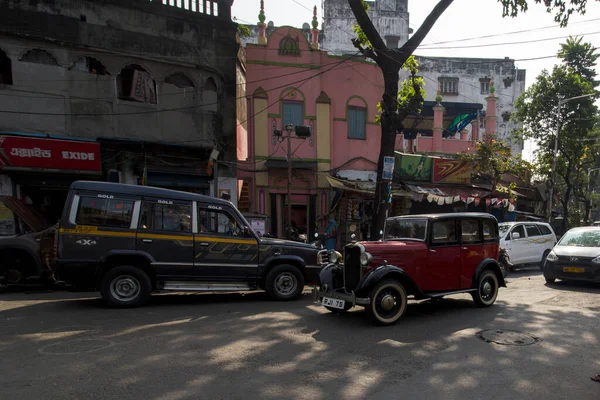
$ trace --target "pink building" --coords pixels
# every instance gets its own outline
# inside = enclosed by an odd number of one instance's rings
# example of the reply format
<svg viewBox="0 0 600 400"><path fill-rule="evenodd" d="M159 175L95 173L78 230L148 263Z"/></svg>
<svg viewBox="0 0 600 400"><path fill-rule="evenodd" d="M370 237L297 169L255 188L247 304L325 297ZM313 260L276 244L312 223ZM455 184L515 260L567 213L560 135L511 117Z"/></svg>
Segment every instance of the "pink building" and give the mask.
<svg viewBox="0 0 600 400"><path fill-rule="evenodd" d="M350 197L348 206L336 208L349 210L349 215L339 215L338 221L355 221L365 205L361 201L374 186L376 165L380 147L380 128L375 121L376 107L382 96L383 80L379 67L357 56L331 56L318 48L318 23L315 14L309 39L302 31L292 27L280 27L272 30L267 38L264 11L260 11L257 44L248 44L246 50L246 71L248 107L248 158L240 160L238 178L243 180L249 197L250 211L268 216L266 230L282 238L287 223L286 205L289 200L292 205L292 220L302 232L313 232L315 226L322 228L323 222L317 223L317 217L326 216L338 200L332 187L345 187L356 194L356 205ZM445 113L441 104L425 104L423 115L407 122L407 140L399 134L396 143L396 151L443 154L448 153L455 154L473 147L473 141L458 132L453 138L444 139L443 128L451 123L455 116ZM312 133L309 137L297 137L303 134L299 130L288 139L287 125L309 127ZM347 230L349 234L359 229L354 225L340 228L343 234ZM292 167L291 182L288 178L288 162ZM421 136L420 131L431 136Z"/></svg>

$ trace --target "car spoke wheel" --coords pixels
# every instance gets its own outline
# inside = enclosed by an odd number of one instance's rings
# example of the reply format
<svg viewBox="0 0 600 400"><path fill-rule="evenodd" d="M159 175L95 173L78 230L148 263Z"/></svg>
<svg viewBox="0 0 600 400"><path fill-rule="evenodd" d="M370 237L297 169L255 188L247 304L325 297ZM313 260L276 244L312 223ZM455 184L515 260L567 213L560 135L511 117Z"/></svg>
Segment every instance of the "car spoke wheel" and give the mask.
<svg viewBox="0 0 600 400"><path fill-rule="evenodd" d="M269 272L266 278L265 288L270 297L282 301L292 300L298 298L302 293L304 286L304 277L298 268L292 265L287 264L283 264L275 267Z"/></svg>
<svg viewBox="0 0 600 400"><path fill-rule="evenodd" d="M109 306L118 307L135 307L143 305L148 302L152 291L152 283L148 275L142 269L132 266L121 266L110 269L106 272L103 277L100 284L100 290L103 298Z"/></svg>
<svg viewBox="0 0 600 400"><path fill-rule="evenodd" d="M480 307L487 307L492 305L495 301L497 297L498 293L499 284L498 283L498 278L494 272L490 270L484 270L481 274L477 286L477 291L473 294L473 298L476 304Z"/></svg>
<svg viewBox="0 0 600 400"><path fill-rule="evenodd" d="M141 290L141 286L139 282L135 277L127 275L119 276L112 280L110 287L111 295L121 301L131 301L135 299L139 294Z"/></svg>
<svg viewBox="0 0 600 400"><path fill-rule="evenodd" d="M407 303L407 294L403 285L396 281L391 281L387 280L377 284L371 291L369 296L371 301L366 309L371 319L378 325L391 325L398 321L406 311Z"/></svg>

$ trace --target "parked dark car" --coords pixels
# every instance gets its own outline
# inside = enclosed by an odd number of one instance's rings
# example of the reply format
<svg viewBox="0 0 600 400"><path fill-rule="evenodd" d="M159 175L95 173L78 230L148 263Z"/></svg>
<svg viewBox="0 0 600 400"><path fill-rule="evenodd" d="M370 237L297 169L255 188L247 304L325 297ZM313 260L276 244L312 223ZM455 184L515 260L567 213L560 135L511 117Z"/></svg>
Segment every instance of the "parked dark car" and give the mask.
<svg viewBox="0 0 600 400"><path fill-rule="evenodd" d="M556 279L580 281L589 281L600 282L600 227L591 226L585 227L573 228L564 235L549 254L546 259L543 271L544 276L547 283L553 283Z"/></svg>
<svg viewBox="0 0 600 400"><path fill-rule="evenodd" d="M47 262L40 252L40 242L43 236L47 234L52 235L53 227L50 227L48 222L22 201L13 197L0 197L0 283L9 284L21 284L35 280L44 280L52 274L47 267Z"/></svg>
<svg viewBox="0 0 600 400"><path fill-rule="evenodd" d="M207 196L143 186L93 182L74 182L71 187L61 220L57 238L56 272L60 280L82 287L97 288L109 305L124 307L139 306L147 302L152 291L242 291L263 289L275 300L290 300L299 297L306 283L316 284L321 266L318 261L318 249L313 245L283 240L260 238L231 202Z"/></svg>
<svg viewBox="0 0 600 400"><path fill-rule="evenodd" d="M315 298L330 311L344 312L356 305L365 307L368 315L377 325L389 325L398 321L406 310L408 296L418 299L439 299L445 296L460 293L470 293L478 307L489 307L495 302L499 287L506 287L501 269L498 263L499 239L497 220L491 214L475 213L449 214L415 215L389 218L386 222L383 241L352 243L345 246L343 255L335 252L329 254L330 264L324 267L320 275L321 286L313 291Z"/></svg>

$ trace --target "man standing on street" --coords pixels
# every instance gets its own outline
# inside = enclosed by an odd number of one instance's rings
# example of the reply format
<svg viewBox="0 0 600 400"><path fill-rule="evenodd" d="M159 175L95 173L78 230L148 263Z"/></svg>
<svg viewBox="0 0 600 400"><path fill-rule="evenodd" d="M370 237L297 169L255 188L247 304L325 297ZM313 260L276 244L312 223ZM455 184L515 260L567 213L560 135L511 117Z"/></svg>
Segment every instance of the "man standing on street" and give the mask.
<svg viewBox="0 0 600 400"><path fill-rule="evenodd" d="M326 246L327 250L336 250L337 234L338 227L335 220L332 215L329 221L329 224L326 231Z"/></svg>

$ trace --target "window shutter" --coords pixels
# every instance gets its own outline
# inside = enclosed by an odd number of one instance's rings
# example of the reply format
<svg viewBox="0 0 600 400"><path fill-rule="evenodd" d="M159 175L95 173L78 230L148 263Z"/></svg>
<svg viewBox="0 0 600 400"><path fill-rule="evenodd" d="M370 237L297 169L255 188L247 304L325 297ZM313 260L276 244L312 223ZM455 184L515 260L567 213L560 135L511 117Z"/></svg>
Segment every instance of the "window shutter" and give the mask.
<svg viewBox="0 0 600 400"><path fill-rule="evenodd" d="M348 111L348 125L349 133L348 137L351 139L360 139L364 140L366 137L366 111L361 109L354 109L350 108Z"/></svg>
<svg viewBox="0 0 600 400"><path fill-rule="evenodd" d="M303 103L283 103L283 127L289 124L291 124L295 126L299 126L303 125Z"/></svg>

